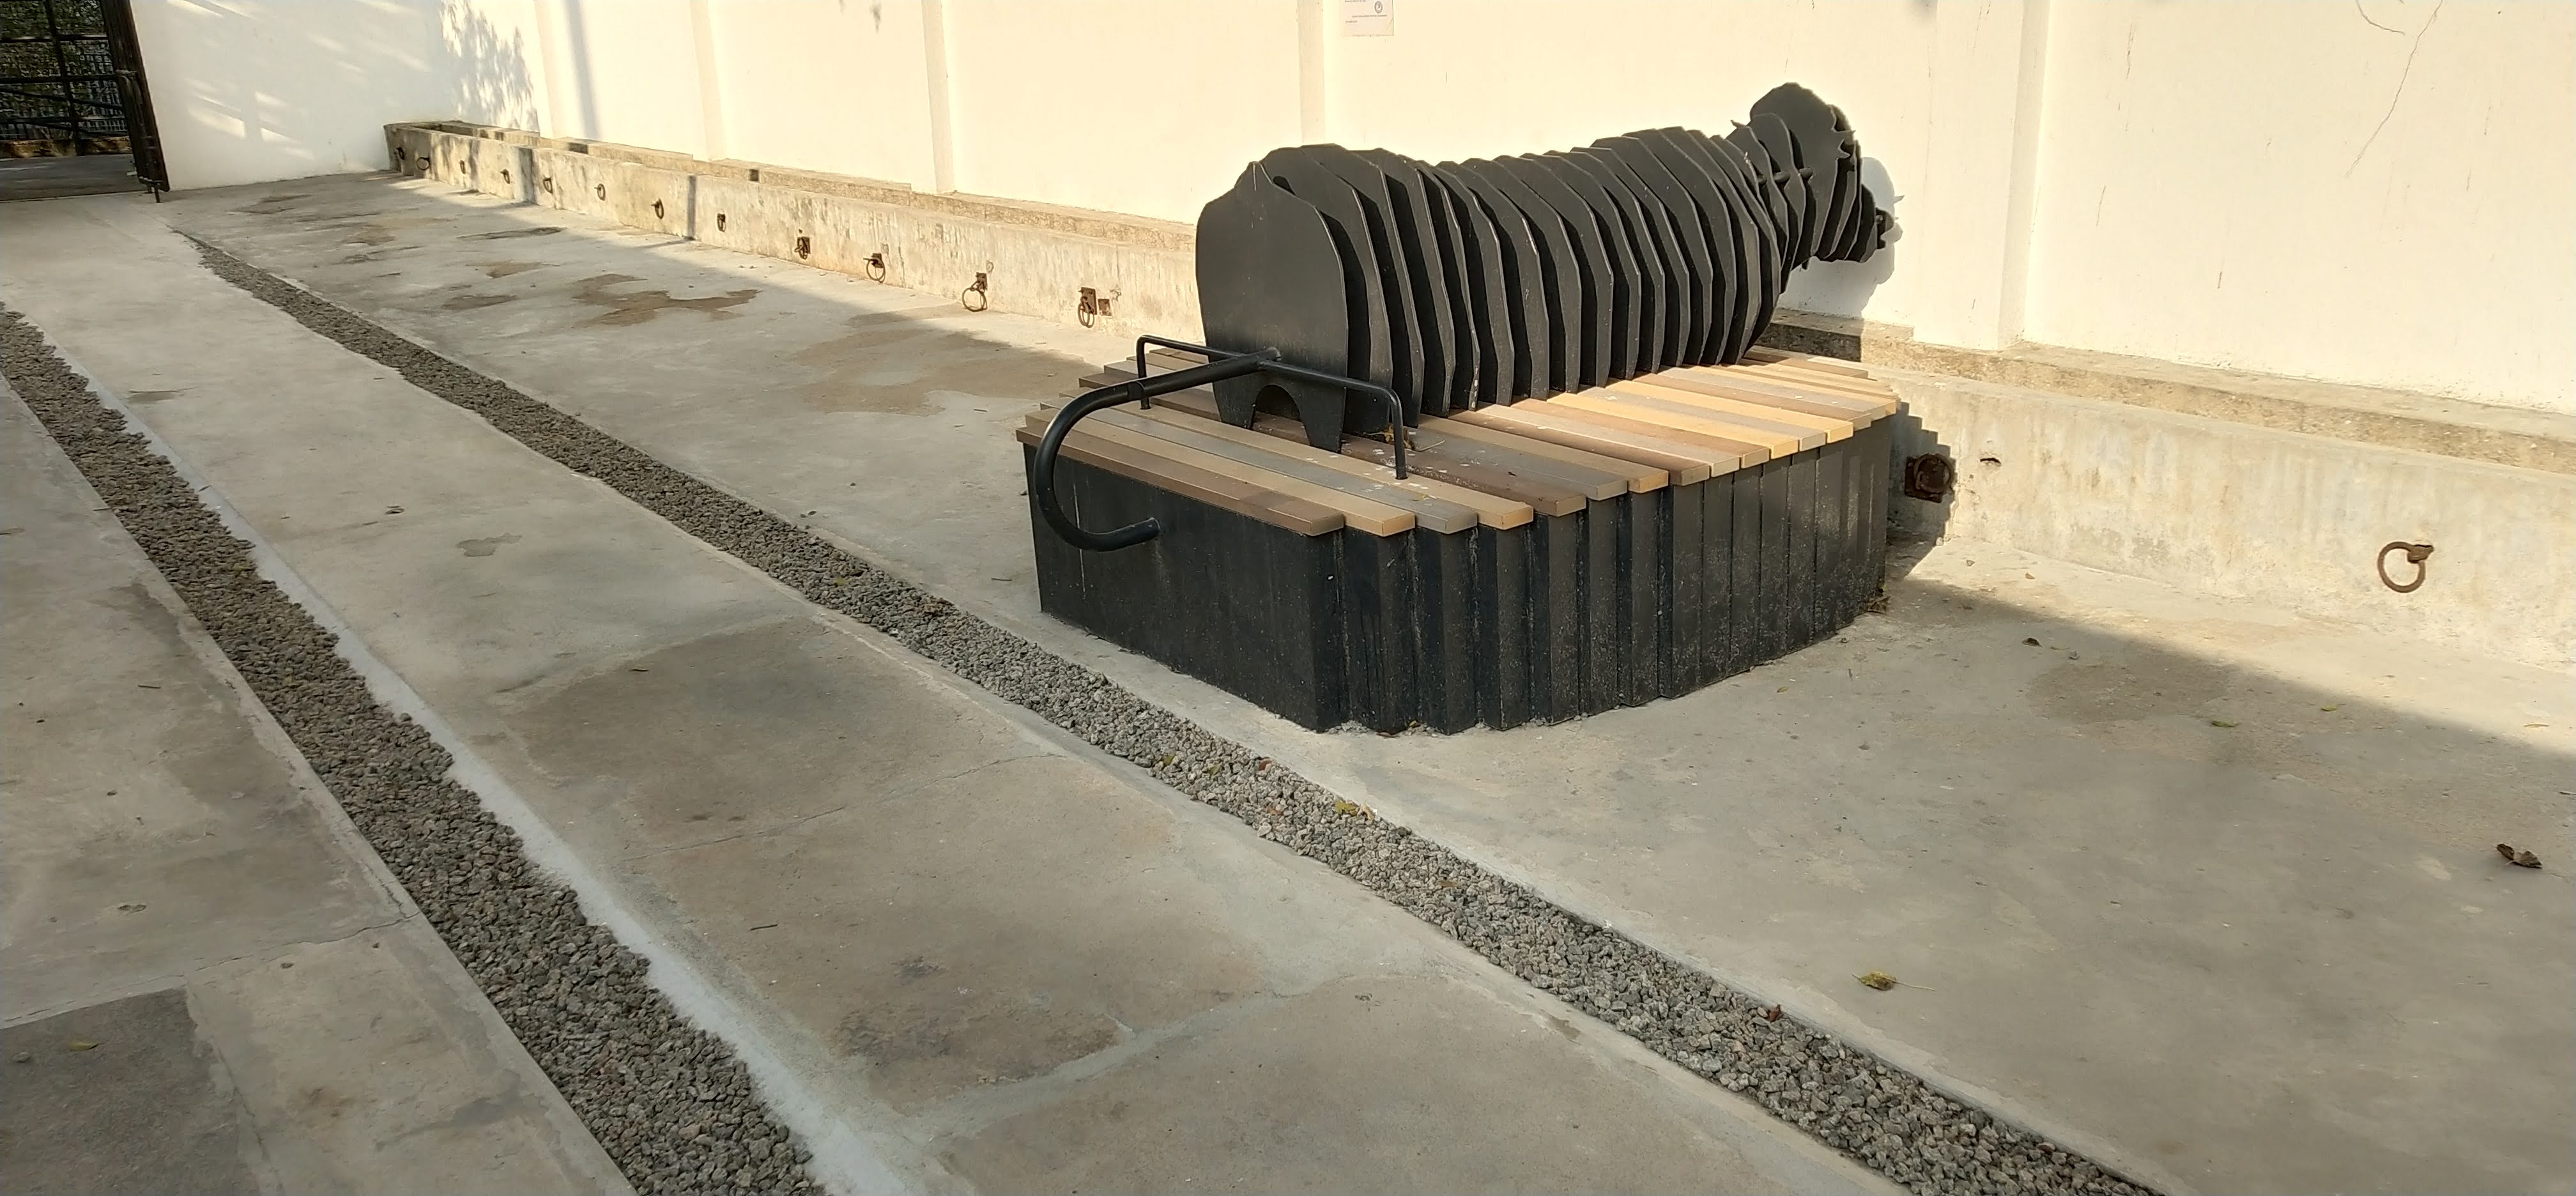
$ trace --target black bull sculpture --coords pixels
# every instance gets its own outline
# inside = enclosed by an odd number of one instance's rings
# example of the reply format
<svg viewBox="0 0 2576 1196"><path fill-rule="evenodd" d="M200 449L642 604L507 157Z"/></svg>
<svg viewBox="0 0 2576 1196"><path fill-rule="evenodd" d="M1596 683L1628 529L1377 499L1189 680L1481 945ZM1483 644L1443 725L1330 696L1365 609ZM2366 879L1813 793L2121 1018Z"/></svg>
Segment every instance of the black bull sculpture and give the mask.
<svg viewBox="0 0 2576 1196"><path fill-rule="evenodd" d="M1277 150L1248 167L1232 189L1202 210L1197 232L1197 272L1207 344L1233 353L1275 348L1286 363L1387 387L1401 398L1406 423L1460 409L1585 389L1678 366L1735 363L1769 323L1789 272L1812 260L1864 261L1884 246L1891 219L1860 179L1861 150L1842 113L1799 85L1777 87L1753 106L1750 120L1720 139L1674 127L1604 138L1583 149L1431 165L1390 152L1319 145ZM1386 434L1387 409L1330 383L1256 373L1214 384L1224 419L1248 427L1258 407L1298 416L1316 447L1337 448L1343 434Z"/></svg>

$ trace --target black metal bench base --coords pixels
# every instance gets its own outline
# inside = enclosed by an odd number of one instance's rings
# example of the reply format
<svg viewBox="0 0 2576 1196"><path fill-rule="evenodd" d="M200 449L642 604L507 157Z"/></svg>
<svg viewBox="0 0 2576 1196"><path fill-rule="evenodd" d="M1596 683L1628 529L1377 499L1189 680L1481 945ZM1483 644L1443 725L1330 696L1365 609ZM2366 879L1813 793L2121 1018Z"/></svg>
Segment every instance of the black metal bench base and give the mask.
<svg viewBox="0 0 2576 1196"><path fill-rule="evenodd" d="M1312 730L1353 723L1386 733L1419 726L1442 732L1556 721L1685 694L1833 635L1861 614L1880 591L1890 477L1888 421L1876 421L1840 441L1696 482L1592 502L1586 509L1513 528L1375 535L1348 529L1307 536L1067 457L1056 464L1057 494L1079 526L1122 526L1150 517L1162 528L1154 539L1116 552L1085 552L1059 537L1031 504L1042 611L1226 690Z"/></svg>

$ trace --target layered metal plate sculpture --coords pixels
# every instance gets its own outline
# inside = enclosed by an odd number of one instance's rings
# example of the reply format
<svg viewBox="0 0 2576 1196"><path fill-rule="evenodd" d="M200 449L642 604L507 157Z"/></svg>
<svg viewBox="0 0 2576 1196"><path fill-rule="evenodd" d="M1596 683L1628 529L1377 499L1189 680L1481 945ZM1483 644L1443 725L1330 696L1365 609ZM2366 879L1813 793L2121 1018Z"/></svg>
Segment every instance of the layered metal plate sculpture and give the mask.
<svg viewBox="0 0 2576 1196"><path fill-rule="evenodd" d="M1606 138L1576 151L1431 165L1388 152L1311 145L1269 153L1201 214L1197 247L1205 346L1170 341L1084 380L1088 389L1023 428L1043 609L1306 725L1446 730L1555 720L1688 692L1832 634L1876 596L1883 558L1891 392L1854 366L1757 349L1790 271L1813 260L1865 260L1884 247L1890 220L1861 180L1859 146L1838 110L1793 84L1774 90L1725 138L1670 127Z"/></svg>

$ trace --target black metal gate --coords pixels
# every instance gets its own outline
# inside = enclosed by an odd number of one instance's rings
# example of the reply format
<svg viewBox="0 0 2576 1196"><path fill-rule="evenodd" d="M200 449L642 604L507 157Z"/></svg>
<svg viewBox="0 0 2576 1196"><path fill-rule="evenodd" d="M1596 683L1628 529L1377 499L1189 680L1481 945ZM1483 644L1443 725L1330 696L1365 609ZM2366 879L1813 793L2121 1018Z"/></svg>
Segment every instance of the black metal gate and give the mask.
<svg viewBox="0 0 2576 1196"><path fill-rule="evenodd" d="M0 0L0 156L23 157L131 153L138 178L157 192L169 187L156 128L152 119L130 0Z"/></svg>

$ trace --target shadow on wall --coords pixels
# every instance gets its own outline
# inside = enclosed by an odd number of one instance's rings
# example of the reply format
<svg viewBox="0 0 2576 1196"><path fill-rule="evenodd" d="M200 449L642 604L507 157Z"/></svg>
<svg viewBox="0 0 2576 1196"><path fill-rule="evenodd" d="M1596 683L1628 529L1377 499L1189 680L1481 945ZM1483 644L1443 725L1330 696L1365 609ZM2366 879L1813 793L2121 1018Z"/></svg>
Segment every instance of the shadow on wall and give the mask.
<svg viewBox="0 0 2576 1196"><path fill-rule="evenodd" d="M528 130L542 129L525 35L516 29L504 33L469 0L442 0L440 22L442 59L434 67L448 79L454 105L439 117Z"/></svg>
<svg viewBox="0 0 2576 1196"><path fill-rule="evenodd" d="M1864 156L1861 166L1864 183L1892 219L1887 246L1864 263L1814 261L1797 272L1783 292L1783 306L1804 312L1855 317L1863 315L1874 292L1893 276L1903 232L1902 202L1882 161Z"/></svg>
<svg viewBox="0 0 2576 1196"><path fill-rule="evenodd" d="M137 24L175 187L189 189L388 168L382 126L399 121L458 118L524 126L537 118L534 49L521 31L497 24L472 0L377 0L371 3L300 3L293 0L165 0L135 5Z"/></svg>

